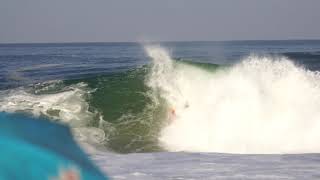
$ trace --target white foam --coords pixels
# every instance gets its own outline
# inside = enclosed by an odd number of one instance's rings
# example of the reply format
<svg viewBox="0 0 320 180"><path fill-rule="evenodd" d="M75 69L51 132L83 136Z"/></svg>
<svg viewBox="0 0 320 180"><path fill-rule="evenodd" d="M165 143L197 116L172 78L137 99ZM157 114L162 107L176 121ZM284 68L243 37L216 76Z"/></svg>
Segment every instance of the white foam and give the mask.
<svg viewBox="0 0 320 180"><path fill-rule="evenodd" d="M1 93L0 98L0 111L3 111L12 113L19 112L28 113L36 117L42 116L47 117L52 120L55 120L61 122L70 126L77 140L91 144L98 144L103 142L105 135L102 129L89 126L89 123L93 121L94 117L97 117L95 113L88 111L89 105L84 97L89 92L84 89L85 85L84 83L80 83L69 87L69 88L63 91L51 94L35 94L30 92L25 88L21 88L9 90ZM53 87L60 82L53 82L47 84L36 92L45 91Z"/></svg>
<svg viewBox="0 0 320 180"><path fill-rule="evenodd" d="M303 153L320 152L320 144L318 140L320 136L320 77L318 72L312 72L297 66L286 57L260 57L252 55L236 65L216 72L211 72L186 64L173 63L168 53L162 47L148 47L146 51L153 61L153 69L147 84L165 98L170 106L175 109L176 116L172 122L163 129L159 139L163 146L170 151L190 151L236 153Z"/></svg>

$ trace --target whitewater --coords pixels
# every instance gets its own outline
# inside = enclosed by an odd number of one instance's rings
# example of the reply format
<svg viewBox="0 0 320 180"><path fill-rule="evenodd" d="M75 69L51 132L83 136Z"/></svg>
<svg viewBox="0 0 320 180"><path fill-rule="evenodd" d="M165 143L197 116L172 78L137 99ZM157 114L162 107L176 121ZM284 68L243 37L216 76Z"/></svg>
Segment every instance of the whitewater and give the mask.
<svg viewBox="0 0 320 180"><path fill-rule="evenodd" d="M192 66L183 64L175 64L167 52L162 47L147 47L146 51L154 63L149 85L161 94L175 110L176 114L172 122L162 130L160 140L169 151L211 152L253 154L292 153L315 153L320 151L320 145L317 141L320 135L320 78L319 73L310 71L296 65L286 57L263 57L252 55L246 58L240 63L224 69L211 72Z"/></svg>

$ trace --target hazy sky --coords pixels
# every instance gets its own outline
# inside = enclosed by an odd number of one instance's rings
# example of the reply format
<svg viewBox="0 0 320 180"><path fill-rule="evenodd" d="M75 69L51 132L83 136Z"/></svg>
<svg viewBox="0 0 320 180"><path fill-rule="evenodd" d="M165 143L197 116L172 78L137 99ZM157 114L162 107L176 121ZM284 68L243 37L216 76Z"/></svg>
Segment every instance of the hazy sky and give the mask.
<svg viewBox="0 0 320 180"><path fill-rule="evenodd" d="M0 42L84 42L127 41L160 40L164 41L203 40L236 40L269 39L320 39L320 0L0 0Z"/></svg>

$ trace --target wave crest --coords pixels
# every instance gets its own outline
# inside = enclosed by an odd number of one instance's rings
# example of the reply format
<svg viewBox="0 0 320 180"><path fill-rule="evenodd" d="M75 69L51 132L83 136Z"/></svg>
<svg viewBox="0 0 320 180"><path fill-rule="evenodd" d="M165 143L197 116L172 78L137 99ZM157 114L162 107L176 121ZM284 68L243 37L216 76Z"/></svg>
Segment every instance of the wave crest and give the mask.
<svg viewBox="0 0 320 180"><path fill-rule="evenodd" d="M153 61L153 71L148 82L149 86L159 93L175 111L174 120L162 130L159 140L168 151L190 151L236 153L261 153L265 154L276 153L307 153L320 152L320 145L317 141L320 136L320 77L318 72L312 72L296 65L286 57L262 57L253 55L248 57L238 64L212 72L206 71L198 67L184 64L173 65L170 56L162 56L167 53L162 47L147 47L146 50Z"/></svg>

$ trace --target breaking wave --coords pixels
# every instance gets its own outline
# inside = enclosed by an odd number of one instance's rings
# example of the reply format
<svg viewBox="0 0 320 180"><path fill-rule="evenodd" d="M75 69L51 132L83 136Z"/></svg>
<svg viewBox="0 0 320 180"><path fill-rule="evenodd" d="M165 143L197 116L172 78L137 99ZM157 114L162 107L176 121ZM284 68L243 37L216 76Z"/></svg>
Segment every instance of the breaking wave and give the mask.
<svg viewBox="0 0 320 180"><path fill-rule="evenodd" d="M238 153L260 153L264 154L279 153L307 153L320 152L320 145L317 141L320 137L320 76L318 72L308 70L295 64L289 58L277 56L259 56L251 55L235 65L225 66L174 60L166 50L159 46L145 46L145 52L150 58L152 63L126 72L121 72L85 78L60 81L49 81L24 87L0 91L0 111L15 113L25 113L70 125L76 139L80 142L106 147L108 150L122 153L139 152L172 151Z"/></svg>
<svg viewBox="0 0 320 180"><path fill-rule="evenodd" d="M162 145L169 151L218 152L229 153L261 153L265 154L276 153L307 153L320 152L320 144L317 140L320 136L320 73L309 71L296 65L286 57L262 57L251 55L238 64L212 72L193 66L175 63L164 49L160 47L147 47L146 51L153 61L153 68L149 85L162 96L173 110L173 117L169 125L162 129L159 139Z"/></svg>

